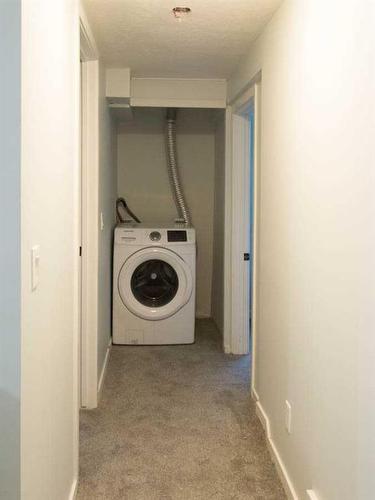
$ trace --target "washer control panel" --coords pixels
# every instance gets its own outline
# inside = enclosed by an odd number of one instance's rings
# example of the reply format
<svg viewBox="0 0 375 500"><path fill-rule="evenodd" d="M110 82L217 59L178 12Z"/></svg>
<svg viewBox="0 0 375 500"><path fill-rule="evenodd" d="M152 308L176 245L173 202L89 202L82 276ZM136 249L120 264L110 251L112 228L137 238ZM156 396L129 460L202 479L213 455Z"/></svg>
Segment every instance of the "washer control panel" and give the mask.
<svg viewBox="0 0 375 500"><path fill-rule="evenodd" d="M149 236L150 240L154 242L160 241L161 239L161 233L158 231L152 231Z"/></svg>
<svg viewBox="0 0 375 500"><path fill-rule="evenodd" d="M135 225L129 224L119 224L115 230L115 244L134 245L157 246L161 246L165 245L170 246L178 246L190 244L195 244L196 241L194 228L189 228L170 225L155 227L157 228L146 226L139 224Z"/></svg>

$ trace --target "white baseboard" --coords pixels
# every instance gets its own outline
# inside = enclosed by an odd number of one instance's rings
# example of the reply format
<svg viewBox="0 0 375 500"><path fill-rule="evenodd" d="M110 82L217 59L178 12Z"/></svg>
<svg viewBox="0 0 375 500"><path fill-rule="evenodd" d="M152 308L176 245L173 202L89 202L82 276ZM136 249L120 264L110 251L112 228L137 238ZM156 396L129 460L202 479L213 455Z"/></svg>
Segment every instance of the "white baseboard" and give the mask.
<svg viewBox="0 0 375 500"><path fill-rule="evenodd" d="M110 354L112 346L112 338L111 338L107 348L107 350L104 361L98 384L98 402L99 402L101 395L106 374L110 356Z"/></svg>
<svg viewBox="0 0 375 500"><path fill-rule="evenodd" d="M68 499L71 500L75 500L77 494L78 484L78 478L74 478L74 480L72 484Z"/></svg>
<svg viewBox="0 0 375 500"><path fill-rule="evenodd" d="M257 398L256 401L256 413L265 431L267 440L267 444L272 458L275 464L277 471L289 500L299 500L294 487L285 466L275 445L272 438L271 433L269 419L262 406L259 400L259 398L254 388L252 391L253 397Z"/></svg>
<svg viewBox="0 0 375 500"><path fill-rule="evenodd" d="M307 497L310 500L318 500L318 498L314 491L310 489L306 491Z"/></svg>
<svg viewBox="0 0 375 500"><path fill-rule="evenodd" d="M251 387L251 394L252 398L255 402L256 404L259 400L259 396L255 388L256 387Z"/></svg>

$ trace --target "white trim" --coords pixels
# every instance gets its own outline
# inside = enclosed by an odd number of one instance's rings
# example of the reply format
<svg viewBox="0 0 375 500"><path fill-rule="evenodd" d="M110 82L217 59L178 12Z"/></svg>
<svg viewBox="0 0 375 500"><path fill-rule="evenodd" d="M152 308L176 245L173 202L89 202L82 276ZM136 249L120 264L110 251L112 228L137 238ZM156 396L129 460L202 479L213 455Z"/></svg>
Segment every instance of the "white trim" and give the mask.
<svg viewBox="0 0 375 500"><path fill-rule="evenodd" d="M224 304L224 348L226 353L241 354L249 353L250 289L249 277L250 268L249 263L244 261L243 254L249 252L253 271L252 276L252 304L251 315L253 319L252 323L252 387L255 382L257 283L257 247L259 228L258 220L259 216L258 203L260 156L259 152L260 144L260 91L260 83L247 88L227 110L226 133L226 162L225 225L225 281ZM250 135L249 112L254 106L254 185L250 187ZM253 190L254 202L252 248L249 248L249 232L243 228L250 228L250 190Z"/></svg>
<svg viewBox="0 0 375 500"><path fill-rule="evenodd" d="M259 206L260 181L261 137L261 82L254 85L254 133L253 137L254 145L254 152L253 191L253 229L251 255L252 261L252 278L251 325L251 386L253 393L257 394L256 387L257 339L258 332L257 331L258 291L258 267L259 263L258 252L259 237L260 233Z"/></svg>
<svg viewBox="0 0 375 500"><path fill-rule="evenodd" d="M224 352L225 354L229 354L231 353L231 349L229 344L225 344L224 342L223 346Z"/></svg>
<svg viewBox="0 0 375 500"><path fill-rule="evenodd" d="M99 232L97 217L99 204L98 193L99 171L99 111L98 107L99 97L99 61L82 62L82 178L81 188L82 192L82 300L81 363L81 406L87 408L95 408L97 404L97 349L98 327L98 263L99 257L98 242Z"/></svg>
<svg viewBox="0 0 375 500"><path fill-rule="evenodd" d="M73 345L73 389L73 455L72 459L73 469L73 481L70 496L74 499L77 487L79 470L79 421L80 399L80 381L81 329L81 259L79 256L79 248L81 244L81 222L80 218L81 210L80 206L81 202L80 190L81 182L81 160L80 127L81 123L80 104L80 62L77 54L77 58L74 65L75 71L74 78L76 86L75 91L75 121L71 124L75 139L76 161L74 167L74 191L73 195L74 199L73 213L74 225L74 240L72 243L75 257L74 262L74 291L73 302L74 306ZM79 34L77 30L75 36L76 36L75 45L78 49L79 39ZM78 7L76 4L75 15L78 15Z"/></svg>
<svg viewBox="0 0 375 500"><path fill-rule="evenodd" d="M254 401L257 402L259 401L259 396L255 388L252 387L251 390L251 396Z"/></svg>
<svg viewBox="0 0 375 500"><path fill-rule="evenodd" d="M255 96L255 86L252 86L245 91L233 102L232 107L232 111L234 114L243 115L248 111L249 107L249 105L253 100Z"/></svg>
<svg viewBox="0 0 375 500"><path fill-rule="evenodd" d="M309 489L310 490L306 490L307 498L310 500L319 500L317 495L316 494L313 490Z"/></svg>
<svg viewBox="0 0 375 500"><path fill-rule="evenodd" d="M106 353L101 372L99 380L97 392L98 394L98 401L100 400L102 393L104 382L106 375L108 367L111 352L112 346L112 338L111 338L108 344L108 345Z"/></svg>
<svg viewBox="0 0 375 500"><path fill-rule="evenodd" d="M78 479L79 478L75 477L72 484L70 492L68 498L70 500L75 500L77 494L78 488Z"/></svg>
<svg viewBox="0 0 375 500"><path fill-rule="evenodd" d="M85 10L81 1L79 6L80 16L80 48L81 60L84 62L98 59L99 55L96 43L89 24Z"/></svg>
<svg viewBox="0 0 375 500"><path fill-rule="evenodd" d="M260 70L254 77L243 86L240 89L233 97L230 97L230 92L228 92L228 101L229 105L234 105L232 104L238 102L248 93L249 89L253 89L257 83L261 82L262 74Z"/></svg>
<svg viewBox="0 0 375 500"><path fill-rule="evenodd" d="M299 500L294 487L290 478L287 470L282 460L274 442L272 438L270 424L269 419L259 400L256 403L256 413L265 431L269 451L274 462L279 476L285 490L287 496L289 500Z"/></svg>
<svg viewBox="0 0 375 500"><path fill-rule="evenodd" d="M98 234L97 217L92 215L98 213L99 151L99 65L98 61L99 53L82 2L80 2L80 46L81 68L81 206L80 214L81 220L81 244L82 248L81 267L81 295L80 299L81 315L81 330L80 371L81 376L80 405L86 408L96 408L98 399L97 390L97 373L98 299Z"/></svg>
<svg viewBox="0 0 375 500"><path fill-rule="evenodd" d="M231 321L232 311L231 302L232 304L232 271L231 267L232 215L232 145L231 141L232 131L232 109L229 105L226 109L225 122L225 141L226 145L225 150L225 203L224 254L224 311L223 342L224 352L228 354L231 353L231 329L232 325Z"/></svg>

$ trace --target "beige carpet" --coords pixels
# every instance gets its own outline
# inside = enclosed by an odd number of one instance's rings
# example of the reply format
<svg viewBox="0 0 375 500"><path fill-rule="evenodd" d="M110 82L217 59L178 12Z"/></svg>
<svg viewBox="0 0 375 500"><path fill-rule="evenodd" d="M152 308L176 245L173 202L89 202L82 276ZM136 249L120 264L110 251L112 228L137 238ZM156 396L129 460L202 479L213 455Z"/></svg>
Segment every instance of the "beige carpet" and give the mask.
<svg viewBox="0 0 375 500"><path fill-rule="evenodd" d="M212 322L200 319L197 323L197 342L190 346L165 346L143 347L113 346L100 408L81 412L80 478L78 500L110 499L143 500L273 499L281 500L286 498L267 450L263 431L255 413L255 408L249 393L249 358L222 354L220 338Z"/></svg>

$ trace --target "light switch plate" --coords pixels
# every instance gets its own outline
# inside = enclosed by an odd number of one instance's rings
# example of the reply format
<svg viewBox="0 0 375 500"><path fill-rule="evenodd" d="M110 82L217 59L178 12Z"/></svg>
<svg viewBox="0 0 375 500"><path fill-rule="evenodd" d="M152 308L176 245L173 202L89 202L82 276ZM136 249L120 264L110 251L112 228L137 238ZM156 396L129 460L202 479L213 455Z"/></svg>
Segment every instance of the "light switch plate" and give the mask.
<svg viewBox="0 0 375 500"><path fill-rule="evenodd" d="M37 245L32 247L31 252L31 289L32 291L36 290L39 284L40 264L40 249L39 245Z"/></svg>

